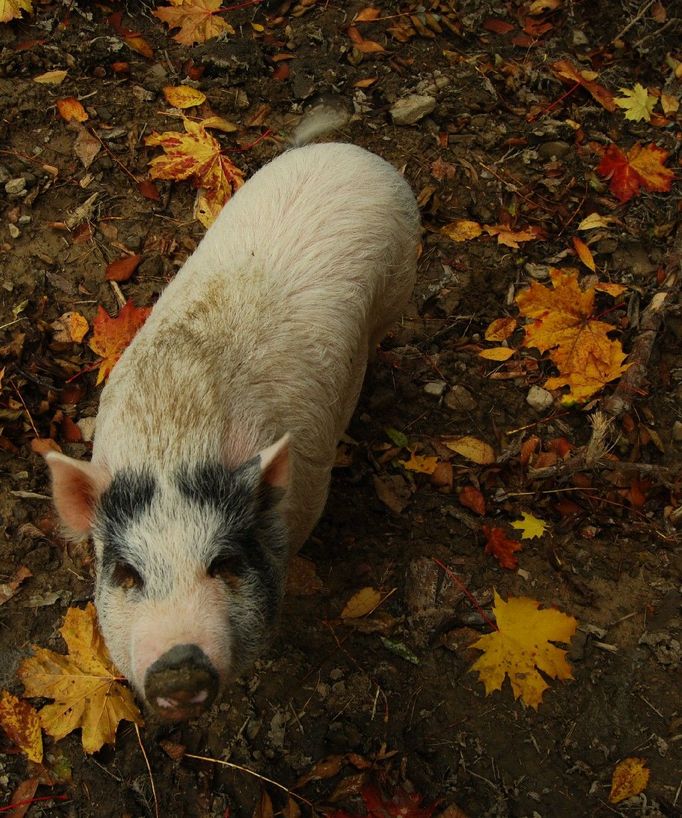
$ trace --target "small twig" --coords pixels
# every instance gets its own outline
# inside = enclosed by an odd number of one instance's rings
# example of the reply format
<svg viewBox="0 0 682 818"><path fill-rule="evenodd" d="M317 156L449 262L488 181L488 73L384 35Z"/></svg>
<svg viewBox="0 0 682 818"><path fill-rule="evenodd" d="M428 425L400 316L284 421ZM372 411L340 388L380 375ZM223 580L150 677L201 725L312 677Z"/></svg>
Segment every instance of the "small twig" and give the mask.
<svg viewBox="0 0 682 818"><path fill-rule="evenodd" d="M244 766L231 762L193 754L186 753L184 757L203 761L227 767L247 774L278 788L289 795L305 804L314 810L314 804L304 797L294 792L278 782Z"/></svg>
<svg viewBox="0 0 682 818"><path fill-rule="evenodd" d="M487 615L473 595L454 572L438 558L432 557L433 562L441 568L446 574L462 591L475 609L492 630L498 631L499 629L496 623L492 620Z"/></svg>
<svg viewBox="0 0 682 818"><path fill-rule="evenodd" d="M20 401L28 417L31 426L36 437L37 438L41 437L34 423L33 419L29 410L25 402L21 393L13 381L9 381L20 400Z"/></svg>
<svg viewBox="0 0 682 818"><path fill-rule="evenodd" d="M5 329L19 322L27 320L29 320L25 317L21 317L14 319L14 320L2 325L0 325L0 331Z"/></svg>
<svg viewBox="0 0 682 818"><path fill-rule="evenodd" d="M126 303L126 299L118 283L114 281L109 281L120 308L124 307Z"/></svg>
<svg viewBox="0 0 682 818"><path fill-rule="evenodd" d="M29 798L0 807L0 813L14 811L20 807L29 806L35 803L49 801L65 802L69 801L69 796L63 794L61 795L52 795Z"/></svg>
<svg viewBox="0 0 682 818"><path fill-rule="evenodd" d="M154 811L156 818L159 818L159 813L158 800L153 776L149 760L142 741L139 726L134 722L134 726L140 748L149 774L150 781L154 805Z"/></svg>
<svg viewBox="0 0 682 818"><path fill-rule="evenodd" d="M631 21L612 39L612 43L622 38L646 13L656 0L649 0L639 11Z"/></svg>

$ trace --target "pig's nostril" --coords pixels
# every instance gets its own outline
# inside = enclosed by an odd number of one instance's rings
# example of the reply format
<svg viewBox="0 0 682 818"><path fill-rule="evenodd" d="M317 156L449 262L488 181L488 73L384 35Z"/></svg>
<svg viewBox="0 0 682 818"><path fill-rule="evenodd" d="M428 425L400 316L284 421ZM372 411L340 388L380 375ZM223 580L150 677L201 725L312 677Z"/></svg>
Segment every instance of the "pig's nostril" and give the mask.
<svg viewBox="0 0 682 818"><path fill-rule="evenodd" d="M148 670L145 677L145 695L152 708L163 718L177 720L185 719L198 715L211 705L218 693L219 681L217 673L204 653L195 645L181 645L173 648L157 660Z"/></svg>

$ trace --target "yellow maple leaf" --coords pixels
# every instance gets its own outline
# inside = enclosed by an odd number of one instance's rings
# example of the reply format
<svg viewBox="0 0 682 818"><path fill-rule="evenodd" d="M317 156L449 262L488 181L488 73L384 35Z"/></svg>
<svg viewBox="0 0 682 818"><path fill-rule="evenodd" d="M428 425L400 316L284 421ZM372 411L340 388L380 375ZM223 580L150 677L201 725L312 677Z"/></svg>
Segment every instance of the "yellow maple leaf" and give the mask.
<svg viewBox="0 0 682 818"><path fill-rule="evenodd" d="M505 676L509 676L515 699L521 698L525 704L536 709L540 703L544 692L549 686L539 671L549 678L572 679L571 667L566 659L566 651L552 645L553 641L569 643L577 627L577 620L555 609L539 610L539 601L524 597L511 598L506 602L495 592L494 612L498 630L477 640L472 646L484 652L470 669L479 673L480 680L485 684L486 695L501 689Z"/></svg>
<svg viewBox="0 0 682 818"><path fill-rule="evenodd" d="M455 242L465 242L480 236L482 232L482 227L478 222L464 219L459 219L442 227L441 232Z"/></svg>
<svg viewBox="0 0 682 818"><path fill-rule="evenodd" d="M648 90L639 83L636 83L632 89L623 88L619 89L623 96L614 98L614 101L617 106L625 110L625 118L634 121L645 121L649 122L651 118L651 114L656 103L656 98L648 94Z"/></svg>
<svg viewBox="0 0 682 818"><path fill-rule="evenodd" d="M541 237L542 232L539 228L531 227L521 230L515 231L503 225L484 225L484 230L491 236L497 236L498 243L515 249L519 249L519 242L523 242L535 240Z"/></svg>
<svg viewBox="0 0 682 818"><path fill-rule="evenodd" d="M374 610L381 600L381 593L377 590L371 587L365 587L352 596L345 605L341 615L341 619L352 619L362 617Z"/></svg>
<svg viewBox="0 0 682 818"><path fill-rule="evenodd" d="M609 799L610 803L618 803L629 797L639 794L645 789L648 783L650 772L646 765L646 759L631 757L623 760L615 767L612 779L612 784Z"/></svg>
<svg viewBox="0 0 682 818"><path fill-rule="evenodd" d="M165 86L163 89L164 96L168 103L176 108L183 109L200 105L206 100L206 95L201 91L190 86Z"/></svg>
<svg viewBox="0 0 682 818"><path fill-rule="evenodd" d="M29 760L40 763L43 757L43 749L41 727L39 715L29 703L18 698L7 691L3 691L0 697L0 725L12 742L24 752Z"/></svg>
<svg viewBox="0 0 682 818"><path fill-rule="evenodd" d="M143 721L133 699L132 692L120 684L121 677L114 666L97 626L94 604L90 603L85 609L69 608L60 631L68 649L67 656L36 646L34 655L23 662L19 669L19 675L24 685L26 696L52 698L54 702L43 707L39 713L42 728L57 741L77 728L82 727L82 745L87 753L97 752L104 743L113 743L119 722L125 719L139 724Z"/></svg>
<svg viewBox="0 0 682 818"><path fill-rule="evenodd" d="M234 28L216 14L221 10L221 0L171 0L172 5L156 9L153 13L157 18L168 24L170 29L177 28L181 30L172 38L183 45L192 45L199 42L204 42L223 34L235 34Z"/></svg>
<svg viewBox="0 0 682 818"><path fill-rule="evenodd" d="M0 0L0 22L7 22L20 17L23 11L32 12L32 0Z"/></svg>
<svg viewBox="0 0 682 818"><path fill-rule="evenodd" d="M173 132L155 133L146 138L145 144L149 146L158 146L164 150L164 155L152 159L149 164L152 178L175 180L192 179L200 189L195 214L206 227L210 225L219 211L235 190L243 184L244 180L242 171L234 165L222 151L220 143L201 124L184 118L185 133Z"/></svg>
<svg viewBox="0 0 682 818"><path fill-rule="evenodd" d="M553 289L532 281L530 288L520 293L516 300L522 315L533 320L525 329L524 346L537 348L542 352L549 351L550 358L559 371L559 375L548 379L546 383L548 390L567 386L571 389L563 402L583 402L610 381L619 377L630 365L622 365L626 356L619 341L609 339L608 334L616 328L593 317L595 288L591 287L584 291L579 288L577 275L554 269L550 272Z"/></svg>
<svg viewBox="0 0 682 818"><path fill-rule="evenodd" d="M522 512L522 519L511 523L511 527L523 532L521 536L522 539L532 539L543 535L547 527L546 522L526 512Z"/></svg>
<svg viewBox="0 0 682 818"><path fill-rule="evenodd" d="M435 456L416 455L414 452L411 452L411 456L409 460L399 460L398 462L405 470L432 475L439 464L439 458Z"/></svg>

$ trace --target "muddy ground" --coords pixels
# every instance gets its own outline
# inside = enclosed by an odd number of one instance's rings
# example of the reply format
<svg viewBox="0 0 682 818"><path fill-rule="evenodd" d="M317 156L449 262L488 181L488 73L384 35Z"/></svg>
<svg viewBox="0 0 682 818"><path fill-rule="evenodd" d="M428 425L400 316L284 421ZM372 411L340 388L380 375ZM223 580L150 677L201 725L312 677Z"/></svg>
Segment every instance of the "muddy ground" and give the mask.
<svg viewBox="0 0 682 818"><path fill-rule="evenodd" d="M331 778L306 784L299 792L320 808L331 805L338 782L347 782L333 808L357 811L358 775L381 783L388 795L400 784L473 817L682 816L682 697L680 692L681 566L674 510L680 505L681 312L677 302L667 309L631 411L612 424L608 446L631 470L584 469L578 476L552 469L537 479L518 461L521 442L536 433L547 451L558 437L583 447L592 433L585 407L538 412L525 401L529 388L551 372L546 361L513 377L477 356L483 332L493 319L516 312L512 297L535 276L542 280L550 263L578 267L571 243L577 222L594 211L620 218L592 247L600 278L629 285L611 318L627 351L638 337L638 319L675 259L669 255L681 217L680 186L619 205L596 172L599 145L655 142L671 154L667 164L680 176L680 125L674 114L664 123L628 122L620 111L608 113L582 89L560 83L547 66L561 58L599 72L599 82L614 90L638 83L681 96L670 57L680 59L681 8L674 3L559 2L538 21L552 24L544 33L521 36L528 7L514 2L425 3L452 24L397 40L386 29L417 4L376 2L386 20L361 26L364 37L383 44L384 53L355 53L346 29L362 2L312 2L307 9L269 2L225 13L237 35L192 46L178 45L145 4L129 2L122 20L155 50L149 59L128 48L108 20L110 5L77 1L39 4L33 15L0 27L0 342L3 346L0 583L23 564L34 574L0 610L0 686L20 693L16 670L33 643L62 649L58 628L68 605L83 605L93 592L88 547L65 545L54 530L45 466L29 446L33 437L53 437L71 455L88 457L89 443L66 441L60 411L76 421L96 415L98 392L93 371L66 382L96 359L85 344L57 343L49 324L65 311L78 310L91 321L99 303L113 315L120 306L103 270L125 250L143 254L143 262L121 291L139 305L150 305L204 233L192 216L193 191L188 184L158 183L160 202L141 197L137 185L155 151L142 145L145 134L178 128L160 91L197 69L209 109L239 126L220 140L248 176L282 149L262 132L283 133L317 93L332 91L355 103L356 118L339 137L375 151L402 169L421 201L425 230L417 289L405 319L386 340L372 367L323 519L302 553L322 581L289 594L271 650L205 718L178 727L147 725L141 732L162 816L250 816L259 802L262 782L240 771L167 755L160 742L246 767L291 788L310 767L331 754L357 753L372 763L364 772L348 762ZM432 556L446 561L488 613L493 594L526 595L574 615L581 625L570 649L574 680L552 684L537 712L514 701L509 685L488 697L470 666L477 655L468 645L488 628L474 608L434 567ZM47 746L46 764L58 782L37 795L66 794L66 800L36 802L28 816L153 816L154 796L135 730L123 724L114 746L88 758L75 735ZM499 462L483 468L452 455L454 486L439 488L399 467L386 428L401 430L425 454L445 454L435 441L441 436L471 434L493 445ZM506 526L527 510L551 524L544 537L524 542L518 572L501 569L483 550L482 524ZM512 250L486 238L456 245L438 230L456 218L544 228L545 237ZM87 170L73 151L77 132L57 116L54 102L69 95L81 99L104 146ZM625 756L644 757L652 772L646 793L617 805L607 803L613 767ZM392 593L362 631L337 620L347 598L365 585ZM7 740L0 758L0 805L33 773ZM434 97L435 108L412 125L394 125L389 108L410 92ZM460 505L457 492L467 484L481 489L487 505L484 519ZM69 73L61 86L36 84L34 76L65 67ZM81 220L68 218L95 192L99 195ZM268 786L277 810L285 804L281 791ZM408 648L417 664L395 652L394 643ZM388 487L392 511L377 495Z"/></svg>

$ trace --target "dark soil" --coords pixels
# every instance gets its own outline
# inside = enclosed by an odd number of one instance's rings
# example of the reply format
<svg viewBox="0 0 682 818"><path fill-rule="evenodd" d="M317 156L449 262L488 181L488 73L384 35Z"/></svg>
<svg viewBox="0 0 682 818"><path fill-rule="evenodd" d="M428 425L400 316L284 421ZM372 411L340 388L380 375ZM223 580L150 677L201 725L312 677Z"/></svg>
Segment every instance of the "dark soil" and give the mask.
<svg viewBox="0 0 682 818"><path fill-rule="evenodd" d="M536 477L518 462L521 442L536 433L546 451L558 437L583 447L592 433L585 407L538 413L525 402L529 387L549 374L546 362L501 379L506 369L477 357L485 329L493 319L516 312L512 296L550 264L579 267L571 244L578 222L593 211L620 218L592 247L601 277L630 287L610 316L627 351L638 334L638 318L675 262L669 254L681 218L680 186L619 205L596 172L600 146L655 142L671 154L667 164L680 174L680 119L652 125L607 112L582 89L560 83L548 66L568 58L613 90L639 83L681 97L670 60L680 53L681 8L674 3L570 2L536 19L553 24L541 37L518 37L528 15L522 3L469 0L452 5L453 28L396 41L386 30L396 19L360 25L364 37L383 43L386 53L354 53L346 29L363 2L316 2L279 11L276 1L227 13L237 35L195 46L179 46L144 3L129 2L122 21L155 48L153 60L131 51L108 22L108 4L46 1L30 17L0 26L0 340L4 368L1 408L0 583L25 564L34 574L0 610L0 686L21 693L16 668L34 643L62 650L58 629L68 605L83 605L92 593L92 567L87 547L66 546L55 531L44 463L29 447L33 437L54 437L68 454L88 458L89 443L67 443L61 412L76 421L95 416L99 391L92 371L66 382L96 359L86 344L57 343L49 325L65 311L80 310L91 322L100 303L113 315L120 306L103 270L126 250L143 254L143 262L122 291L138 305L151 304L204 233L192 216L193 189L186 183L159 183L160 202L143 198L136 187L156 151L143 146L146 133L178 129L160 90L183 80L189 67L204 69L196 84L209 97L205 107L240 126L220 139L247 177L283 148L263 131L284 132L317 93L332 91L354 102L357 115L341 137L374 151L404 170L422 204L425 232L415 299L373 364L323 519L301 555L314 564L323 589L289 595L270 651L205 718L173 728L148 724L141 732L162 816L250 816L259 803L262 781L241 771L167 755L160 741L249 768L290 788L314 764L330 754L356 753L373 763L363 778L381 781L389 794L398 783L474 817L682 816L681 561L674 521L680 521L681 315L678 302L669 307L647 364L647 379L630 412L614 421L607 440L614 454L633 469L595 469ZM431 557L447 562L489 614L493 594L531 597L577 617L580 627L570 649L574 680L552 683L537 712L514 700L508 684L488 697L471 666L478 653L468 647L488 627L463 595L443 580ZM123 724L114 747L86 757L76 734L47 745L46 765L58 782L37 795L67 794L67 801L35 803L29 816L143 816L155 814L150 776L134 730ZM401 431L426 454L443 454L440 436L471 434L494 446L499 462L484 468L452 455L454 487L437 490L426 476L404 472L388 449L390 426ZM482 523L506 527L526 510L551 523L543 538L524 541L519 572L503 570L483 550ZM454 218L544 228L546 237L511 250L486 237L456 245L438 230ZM87 171L73 152L77 132L56 114L55 101L70 95L81 99L104 146ZM645 794L614 806L607 802L614 765L625 756L645 757L652 774ZM393 592L362 630L337 619L348 597L365 585ZM343 779L351 797L334 805L355 811L360 771L348 762L336 776L305 785L299 792L322 808ZM396 99L414 91L436 97L436 109L413 126L395 126L388 111ZM31 766L6 742L0 761L0 803L7 803ZM488 508L484 519L461 507L457 494L464 485L480 487ZM375 479L406 500L403 511L392 511L378 498ZM58 68L69 68L62 86L36 84L33 77ZM455 389L460 408L432 394L438 380ZM94 192L98 195L85 218L63 224ZM377 1L384 17L411 10L409 5ZM514 25L508 34L490 30L490 18ZM390 648L397 643L414 653L416 665ZM273 56L290 51L288 77ZM20 193L5 193L6 182L21 178ZM269 786L277 810L285 804L281 791ZM364 91L354 84L371 76L379 79ZM113 63L126 61L130 73L115 73ZM425 2L443 15L448 3Z"/></svg>

